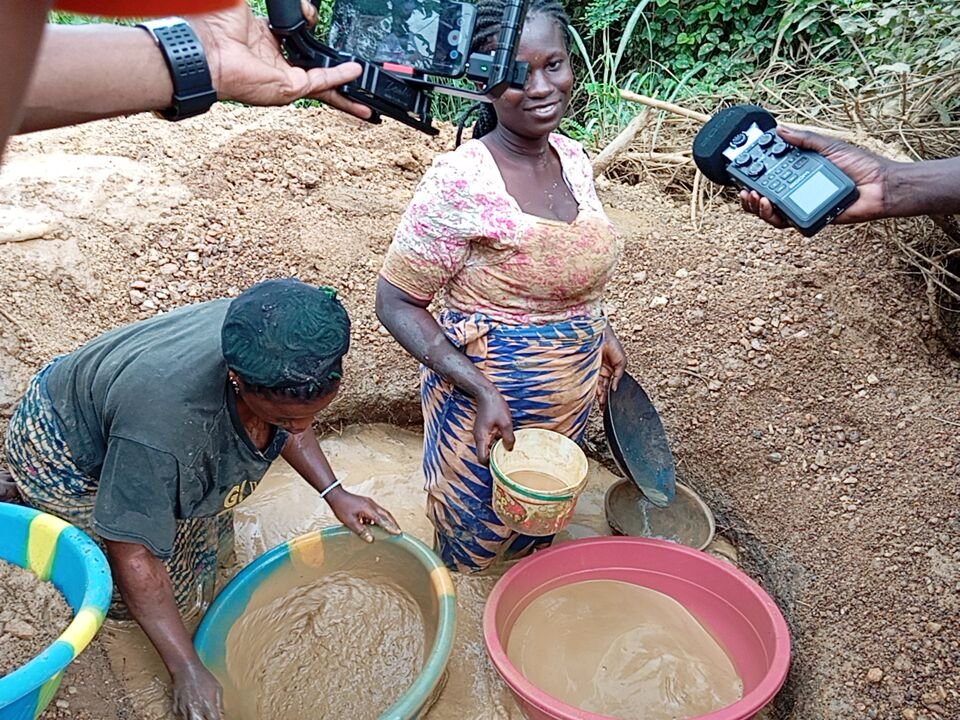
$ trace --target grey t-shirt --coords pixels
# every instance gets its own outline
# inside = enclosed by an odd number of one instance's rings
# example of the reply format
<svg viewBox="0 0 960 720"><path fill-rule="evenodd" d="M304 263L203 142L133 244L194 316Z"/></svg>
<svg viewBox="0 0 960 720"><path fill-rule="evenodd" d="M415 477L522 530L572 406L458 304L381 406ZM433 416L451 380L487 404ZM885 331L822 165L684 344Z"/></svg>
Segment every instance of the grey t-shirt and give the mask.
<svg viewBox="0 0 960 720"><path fill-rule="evenodd" d="M142 543L159 557L171 556L178 519L211 516L234 506L252 492L284 445L288 434L278 427L268 448L258 452L240 423L221 350L220 329L230 300L219 300L189 306L108 332L59 360L47 375L47 388L75 464L83 473L99 480L93 516L93 528L106 539Z"/></svg>

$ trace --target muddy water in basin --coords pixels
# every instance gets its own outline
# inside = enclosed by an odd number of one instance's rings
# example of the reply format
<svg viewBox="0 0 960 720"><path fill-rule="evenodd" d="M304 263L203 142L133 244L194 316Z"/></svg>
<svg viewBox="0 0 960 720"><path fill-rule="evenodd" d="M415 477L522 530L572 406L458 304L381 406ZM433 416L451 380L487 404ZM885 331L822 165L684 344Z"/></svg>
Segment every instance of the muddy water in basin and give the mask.
<svg viewBox="0 0 960 720"><path fill-rule="evenodd" d="M424 621L416 601L387 572L381 577L361 577L341 570L324 576L321 581L297 587L240 618L227 635L227 666L235 691L225 688L225 708L228 720L315 720L319 718L376 718L408 689L424 663Z"/></svg>
<svg viewBox="0 0 960 720"><path fill-rule="evenodd" d="M682 605L663 593L628 583L609 580L592 580L558 587L534 599L522 612L510 632L506 651L512 662L537 687L568 704L593 713L618 718L633 718L642 707L644 720L675 720L700 716L729 705L742 697L742 683L727 655L706 630Z"/></svg>
<svg viewBox="0 0 960 720"><path fill-rule="evenodd" d="M391 511L406 532L432 545L432 528L425 516L422 468L422 434L390 425L359 425L345 428L342 433L325 435L320 442L337 475L352 492L370 496ZM449 661L447 685L428 715L428 720L522 720L521 714L487 658L482 637L483 605L504 567L494 572L479 576L454 575L458 612L455 644ZM283 460L277 461L254 493L235 509L236 561L228 576L267 550L290 538L338 523L327 505ZM173 720L169 697L169 677L141 631L129 625L106 621L104 635L115 670L123 680L130 699L145 720ZM574 521L558 535L557 542L586 536L611 534L604 515L604 492L619 478L591 460L587 484L578 502ZM326 661L317 672L334 667ZM295 714L283 720L297 720Z"/></svg>

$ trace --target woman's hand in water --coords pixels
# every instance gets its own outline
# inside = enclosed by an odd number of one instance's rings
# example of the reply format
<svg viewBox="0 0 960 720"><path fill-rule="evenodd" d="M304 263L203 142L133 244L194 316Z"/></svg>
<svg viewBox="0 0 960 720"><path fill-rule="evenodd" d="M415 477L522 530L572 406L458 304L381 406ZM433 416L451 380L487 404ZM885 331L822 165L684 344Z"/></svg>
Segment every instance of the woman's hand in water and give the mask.
<svg viewBox="0 0 960 720"><path fill-rule="evenodd" d="M173 704L175 713L183 720L222 720L222 689L219 681L198 661L187 665L182 669L173 674Z"/></svg>
<svg viewBox="0 0 960 720"><path fill-rule="evenodd" d="M341 487L331 493L327 498L329 504L338 520L367 542L373 542L374 538L368 526L376 524L389 533L395 535L400 534L401 530L397 522L389 512L370 498L353 494Z"/></svg>
<svg viewBox="0 0 960 720"><path fill-rule="evenodd" d="M610 325L608 324L605 330L602 351L602 361L597 388L597 400L601 410L605 409L608 393L611 388L615 391L626 370L627 364L627 358L622 345Z"/></svg>
<svg viewBox="0 0 960 720"><path fill-rule="evenodd" d="M473 431L478 460L484 464L488 462L490 449L497 438L502 438L507 449L512 450L514 444L513 423L510 409L502 395L496 388L491 386L491 388L477 395L476 399L478 408Z"/></svg>

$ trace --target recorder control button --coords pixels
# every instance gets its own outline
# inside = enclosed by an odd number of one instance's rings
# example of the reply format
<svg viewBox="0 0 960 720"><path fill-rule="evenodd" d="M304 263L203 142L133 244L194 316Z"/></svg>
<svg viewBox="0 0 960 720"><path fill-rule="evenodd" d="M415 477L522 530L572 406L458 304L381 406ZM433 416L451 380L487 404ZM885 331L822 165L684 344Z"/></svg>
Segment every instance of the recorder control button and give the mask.
<svg viewBox="0 0 960 720"><path fill-rule="evenodd" d="M789 152L790 148L787 144L781 141L777 141L771 146L770 152L775 156L779 157Z"/></svg>

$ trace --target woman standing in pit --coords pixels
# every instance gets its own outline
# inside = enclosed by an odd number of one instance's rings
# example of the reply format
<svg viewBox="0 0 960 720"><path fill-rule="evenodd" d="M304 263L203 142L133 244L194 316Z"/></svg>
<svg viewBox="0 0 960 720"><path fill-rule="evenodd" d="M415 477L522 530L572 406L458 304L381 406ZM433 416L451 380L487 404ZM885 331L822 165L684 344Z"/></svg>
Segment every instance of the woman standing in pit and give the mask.
<svg viewBox="0 0 960 720"><path fill-rule="evenodd" d="M422 363L427 513L436 530L436 548L449 568L467 572L483 571L498 558L519 557L553 540L519 535L502 524L492 510L492 480L487 464L490 446L498 436L512 447L514 427L545 427L581 441L595 399L603 400L611 383L616 384L627 366L624 351L604 315L600 300L623 248L596 195L590 162L580 144L556 132L569 104L573 84L566 14L556 0L531 0L515 59L530 64L524 89L508 89L495 103L482 105L472 140L437 158L421 182L402 219L382 267L377 294L377 315L402 346ZM480 0L472 52L489 52L495 45L503 12L503 0ZM437 318L426 309L438 294L444 307Z"/></svg>

